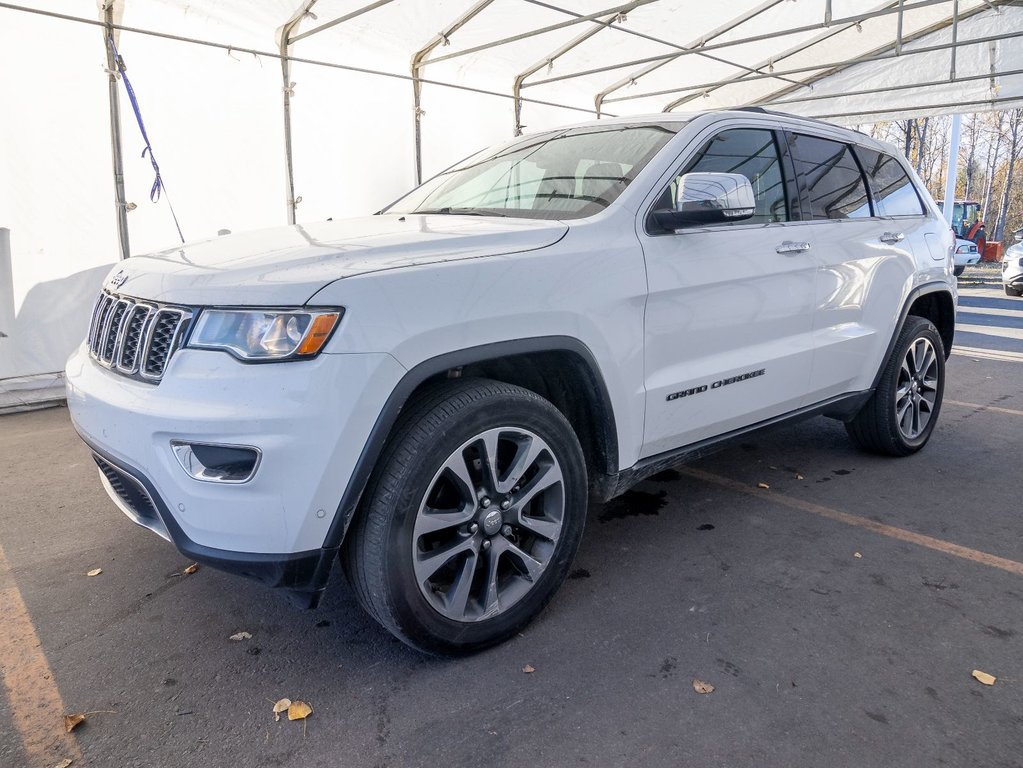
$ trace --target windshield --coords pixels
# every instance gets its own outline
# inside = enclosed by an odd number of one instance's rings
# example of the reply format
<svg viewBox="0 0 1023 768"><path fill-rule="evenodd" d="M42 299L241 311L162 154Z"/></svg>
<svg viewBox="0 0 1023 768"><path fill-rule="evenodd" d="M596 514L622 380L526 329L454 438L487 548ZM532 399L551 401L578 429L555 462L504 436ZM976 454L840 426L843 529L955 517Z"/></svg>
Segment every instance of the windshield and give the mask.
<svg viewBox="0 0 1023 768"><path fill-rule="evenodd" d="M615 200L648 162L684 126L680 121L662 124L590 126L546 133L519 139L494 151L484 152L433 178L384 211L388 213L430 213L504 216L545 219L574 219L590 216L604 209Z"/></svg>

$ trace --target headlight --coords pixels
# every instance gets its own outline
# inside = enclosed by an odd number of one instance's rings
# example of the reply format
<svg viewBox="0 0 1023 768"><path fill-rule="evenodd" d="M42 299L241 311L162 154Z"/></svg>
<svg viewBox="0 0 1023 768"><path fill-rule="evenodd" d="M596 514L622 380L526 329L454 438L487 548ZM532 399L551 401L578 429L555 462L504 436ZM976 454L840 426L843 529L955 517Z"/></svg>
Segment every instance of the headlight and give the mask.
<svg viewBox="0 0 1023 768"><path fill-rule="evenodd" d="M271 310L203 309L187 343L187 347L222 350L246 361L271 361L313 357L323 348L343 314L342 309L314 310Z"/></svg>

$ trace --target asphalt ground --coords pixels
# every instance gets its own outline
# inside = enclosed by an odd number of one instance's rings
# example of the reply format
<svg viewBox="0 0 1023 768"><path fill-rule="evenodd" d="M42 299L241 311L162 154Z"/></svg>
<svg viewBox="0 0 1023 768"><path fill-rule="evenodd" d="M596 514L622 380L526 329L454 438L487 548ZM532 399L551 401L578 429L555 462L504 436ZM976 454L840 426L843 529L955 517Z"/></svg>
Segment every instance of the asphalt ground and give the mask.
<svg viewBox="0 0 1023 768"><path fill-rule="evenodd" d="M48 768L70 758L77 767L260 766L541 766L1023 766L1023 521L1021 514L1020 450L1023 445L1023 300L1006 300L998 285L981 275L962 282L962 352L949 359L946 400L936 432L924 451L906 459L876 458L853 449L840 423L820 418L750 437L726 451L648 482L608 505L593 505L574 572L547 610L519 636L495 649L458 661L425 658L394 640L361 612L338 571L319 610L301 613L277 594L206 567L184 575L190 562L153 534L131 525L104 495L86 447L75 436L63 407L0 417L0 767ZM270 708L282 696L309 702L314 712L306 721L275 721ZM86 722L67 736L62 716L88 712ZM975 668L997 676L991 687L970 677ZM694 691L694 678L715 686L709 695ZM252 639L229 640L242 630Z"/></svg>

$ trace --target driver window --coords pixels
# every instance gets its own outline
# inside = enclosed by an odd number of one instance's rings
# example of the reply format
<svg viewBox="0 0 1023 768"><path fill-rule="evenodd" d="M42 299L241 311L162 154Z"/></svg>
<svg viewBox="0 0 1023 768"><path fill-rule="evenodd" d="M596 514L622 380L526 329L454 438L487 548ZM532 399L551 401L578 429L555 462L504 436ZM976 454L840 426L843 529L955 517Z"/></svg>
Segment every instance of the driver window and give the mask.
<svg viewBox="0 0 1023 768"><path fill-rule="evenodd" d="M735 222L740 224L785 222L789 220L785 188L778 151L772 131L757 129L730 129L722 132L708 141L679 173L708 172L738 173L747 177L752 185L757 211L752 217ZM656 208L673 208L678 179L676 178L664 192Z"/></svg>

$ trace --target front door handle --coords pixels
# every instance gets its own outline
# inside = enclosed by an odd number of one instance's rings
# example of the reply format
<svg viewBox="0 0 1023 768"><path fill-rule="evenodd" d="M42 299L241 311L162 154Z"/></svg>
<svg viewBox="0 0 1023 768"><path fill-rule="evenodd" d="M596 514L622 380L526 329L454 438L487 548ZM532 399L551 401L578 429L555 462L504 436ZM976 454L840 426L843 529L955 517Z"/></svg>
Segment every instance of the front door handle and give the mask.
<svg viewBox="0 0 1023 768"><path fill-rule="evenodd" d="M810 250L810 244L807 242L785 241L776 247L776 253L781 254L790 254L806 252Z"/></svg>
<svg viewBox="0 0 1023 768"><path fill-rule="evenodd" d="M880 241L889 244L894 244L903 240L905 236L902 232L885 232L879 237Z"/></svg>

